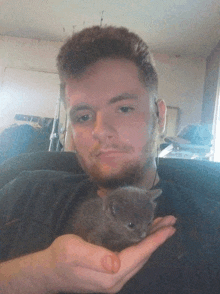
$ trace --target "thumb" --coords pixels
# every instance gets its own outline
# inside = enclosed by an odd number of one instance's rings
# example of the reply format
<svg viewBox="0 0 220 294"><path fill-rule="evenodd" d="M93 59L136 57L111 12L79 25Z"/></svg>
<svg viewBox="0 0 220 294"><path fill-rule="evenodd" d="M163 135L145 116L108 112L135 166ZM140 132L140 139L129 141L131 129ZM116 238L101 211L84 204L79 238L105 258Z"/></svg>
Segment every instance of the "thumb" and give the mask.
<svg viewBox="0 0 220 294"><path fill-rule="evenodd" d="M100 272L109 273L117 273L120 267L120 260L118 256L113 252L103 247L92 244L85 241L81 238L75 235L67 235L65 236L75 237L72 239L73 243L71 247L72 247L72 251L74 250L74 260L76 265L83 267L89 268L96 271Z"/></svg>
<svg viewBox="0 0 220 294"><path fill-rule="evenodd" d="M115 254L113 253L112 255L112 253L108 255L107 254L101 259L101 263L104 269L108 272L113 273L117 273L119 271L121 264L119 257Z"/></svg>

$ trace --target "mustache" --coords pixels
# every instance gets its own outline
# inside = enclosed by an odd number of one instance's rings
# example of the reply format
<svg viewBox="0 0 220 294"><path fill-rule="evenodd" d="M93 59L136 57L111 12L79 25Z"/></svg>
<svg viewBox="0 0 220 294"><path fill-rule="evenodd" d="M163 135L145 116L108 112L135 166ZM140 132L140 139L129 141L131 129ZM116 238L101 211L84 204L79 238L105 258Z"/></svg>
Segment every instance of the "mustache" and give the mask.
<svg viewBox="0 0 220 294"><path fill-rule="evenodd" d="M123 144L117 144L113 143L111 144L105 145L103 146L99 144L94 145L91 149L90 151L90 155L93 156L97 156L104 150L113 150L113 151L129 153L135 150L134 149L132 146L130 146Z"/></svg>

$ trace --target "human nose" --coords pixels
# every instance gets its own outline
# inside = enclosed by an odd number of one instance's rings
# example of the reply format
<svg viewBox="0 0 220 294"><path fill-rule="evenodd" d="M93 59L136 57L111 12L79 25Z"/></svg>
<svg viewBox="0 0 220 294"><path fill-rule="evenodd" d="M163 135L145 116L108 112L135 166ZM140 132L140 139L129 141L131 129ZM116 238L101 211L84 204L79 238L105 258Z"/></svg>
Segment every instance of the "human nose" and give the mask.
<svg viewBox="0 0 220 294"><path fill-rule="evenodd" d="M100 141L100 143L106 143L106 140L110 140L115 137L116 131L112 123L113 122L106 113L97 112L96 117L94 128L92 133L94 138Z"/></svg>

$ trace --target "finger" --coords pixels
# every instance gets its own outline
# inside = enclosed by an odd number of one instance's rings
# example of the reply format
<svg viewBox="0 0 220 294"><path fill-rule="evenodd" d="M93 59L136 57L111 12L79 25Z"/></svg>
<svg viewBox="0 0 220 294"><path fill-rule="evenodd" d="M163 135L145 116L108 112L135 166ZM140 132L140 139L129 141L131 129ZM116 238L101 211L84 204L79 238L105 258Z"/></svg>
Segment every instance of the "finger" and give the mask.
<svg viewBox="0 0 220 294"><path fill-rule="evenodd" d="M163 218L161 217L157 217L159 218L154 219L150 226L149 227L150 232L152 229L152 228L156 227L157 224L160 223Z"/></svg>
<svg viewBox="0 0 220 294"><path fill-rule="evenodd" d="M131 279L143 266L147 261L155 250L160 246L169 238L175 233L175 228L171 227L162 228L152 235L148 237L140 243L138 245L132 246L124 250L119 254L121 259L121 267L118 274L120 274L120 280L119 278L113 290L119 291L127 281Z"/></svg>
<svg viewBox="0 0 220 294"><path fill-rule="evenodd" d="M154 220L152 224L153 227L155 225L163 219L162 217L159 217L155 219Z"/></svg>
<svg viewBox="0 0 220 294"><path fill-rule="evenodd" d="M152 234L161 229L164 227L168 227L174 225L176 221L176 218L173 216L168 216L164 217L159 217L156 219L154 221L152 225L152 230L151 228L150 234ZM169 238L169 236L168 234L167 238L165 233L163 236L167 239L161 239L161 244L158 244L158 247L155 247L155 249L153 251L155 250ZM110 258L110 256L106 256L107 260L107 264L109 264L111 263ZM117 268L114 272L117 272L118 270L117 266L117 265L113 267L116 268ZM171 228L170 227L171 231L171 237L174 232L172 234L173 229ZM113 265L115 263L114 259L113 261ZM169 234L169 233L169 229L167 233ZM153 253L152 251L151 255ZM118 253L115 254L118 255Z"/></svg>
<svg viewBox="0 0 220 294"><path fill-rule="evenodd" d="M90 269L100 272L116 273L120 267L120 260L118 256L114 253L106 248L89 243L85 241L81 238L75 235L67 235L69 239L68 243L69 253L73 255L75 264Z"/></svg>
<svg viewBox="0 0 220 294"><path fill-rule="evenodd" d="M166 226L159 229L148 237L147 240L142 240L143 244L140 244L140 246L141 250L145 243L148 247L148 254L151 254L169 238L175 233L176 229L171 226Z"/></svg>
<svg viewBox="0 0 220 294"><path fill-rule="evenodd" d="M153 228L157 226L159 224L165 220L163 219L167 219L168 222L167 223L169 222L170 218L171 217L172 220L173 218L173 216L165 216L166 217L156 217L158 218L154 219L152 225L151 223L151 228Z"/></svg>
<svg viewBox="0 0 220 294"><path fill-rule="evenodd" d="M155 220L150 228L150 233L154 233L157 230L162 227L169 226L173 226L175 224L177 219L173 216L166 216L162 218L158 218Z"/></svg>
<svg viewBox="0 0 220 294"><path fill-rule="evenodd" d="M150 235L138 244L134 246L127 248L119 253L119 256L121 260L121 266L120 270L122 270L127 267L128 268L135 268L138 264L142 263L144 264L149 258L156 249L160 246L169 238L174 234L176 230L172 227L171 226L167 227L163 227L154 233Z"/></svg>

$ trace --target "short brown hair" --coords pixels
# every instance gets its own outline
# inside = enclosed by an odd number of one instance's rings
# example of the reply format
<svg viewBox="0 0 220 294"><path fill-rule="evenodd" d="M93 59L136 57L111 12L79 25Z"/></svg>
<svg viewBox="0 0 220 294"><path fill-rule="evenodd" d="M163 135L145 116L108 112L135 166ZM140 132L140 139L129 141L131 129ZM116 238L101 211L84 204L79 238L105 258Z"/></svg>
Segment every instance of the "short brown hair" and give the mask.
<svg viewBox="0 0 220 294"><path fill-rule="evenodd" d="M77 33L73 34L61 48L57 60L57 65L61 81L65 83L66 79L79 77L86 70L88 66L93 64L102 59L111 58L124 58L133 61L139 69L139 77L141 81L149 90L149 92L157 90L158 81L156 72L150 60L150 55L146 43L137 35L128 31L128 29L121 27L119 28L111 26L99 27L101 26L92 26L94 27L84 29Z"/></svg>

